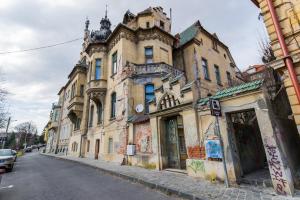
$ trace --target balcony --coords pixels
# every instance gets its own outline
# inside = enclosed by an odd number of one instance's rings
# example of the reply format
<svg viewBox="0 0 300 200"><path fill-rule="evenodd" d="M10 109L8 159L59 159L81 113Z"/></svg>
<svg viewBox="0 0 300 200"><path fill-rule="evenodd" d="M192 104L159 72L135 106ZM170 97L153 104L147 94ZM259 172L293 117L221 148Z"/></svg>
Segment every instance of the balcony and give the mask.
<svg viewBox="0 0 300 200"><path fill-rule="evenodd" d="M78 117L82 115L83 109L84 100L83 97L79 96L74 96L69 102L69 104L68 109L69 113L68 115L71 120L71 122L74 117L75 114Z"/></svg>
<svg viewBox="0 0 300 200"><path fill-rule="evenodd" d="M175 76L177 76L183 73L182 71L172 66L165 63L157 63L141 64L127 63L126 67L124 68L122 74L124 79L127 76L133 77L146 76L156 76L154 75L160 76L164 76L171 73Z"/></svg>
<svg viewBox="0 0 300 200"><path fill-rule="evenodd" d="M87 91L87 93L93 101L97 102L98 101L102 101L105 95L106 95L107 85L107 81L103 79L99 79L101 80L92 80L88 83L86 93Z"/></svg>

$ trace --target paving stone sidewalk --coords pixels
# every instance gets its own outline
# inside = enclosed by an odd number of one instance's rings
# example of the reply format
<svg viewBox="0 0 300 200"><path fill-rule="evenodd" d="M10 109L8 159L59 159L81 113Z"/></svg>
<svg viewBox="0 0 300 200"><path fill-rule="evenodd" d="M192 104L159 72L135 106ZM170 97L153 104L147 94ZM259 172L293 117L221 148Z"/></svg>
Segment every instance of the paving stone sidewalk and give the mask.
<svg viewBox="0 0 300 200"><path fill-rule="evenodd" d="M150 188L159 190L165 193L178 196L185 199L208 199L241 200L239 199L248 200L273 200L300 199L300 193L297 191L295 197L285 197L277 195L272 188L266 188L247 185L240 185L237 189L237 187L226 188L223 184L218 183L214 183L190 177L184 174L165 171L150 170L138 167L130 166L122 166L116 163L107 162L102 160L95 160L87 158L81 158L61 155L47 154L42 154L44 155L51 156L56 158L63 159L87 165L98 169L107 173L127 179L130 181L136 182L144 185Z"/></svg>

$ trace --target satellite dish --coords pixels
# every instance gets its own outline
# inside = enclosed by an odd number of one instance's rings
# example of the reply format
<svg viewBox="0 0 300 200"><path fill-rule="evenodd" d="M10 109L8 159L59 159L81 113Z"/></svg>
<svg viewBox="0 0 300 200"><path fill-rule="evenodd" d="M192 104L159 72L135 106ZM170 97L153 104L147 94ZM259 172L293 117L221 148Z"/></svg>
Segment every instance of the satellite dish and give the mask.
<svg viewBox="0 0 300 200"><path fill-rule="evenodd" d="M145 107L141 104L138 104L136 107L136 112L139 113L143 112L144 108Z"/></svg>

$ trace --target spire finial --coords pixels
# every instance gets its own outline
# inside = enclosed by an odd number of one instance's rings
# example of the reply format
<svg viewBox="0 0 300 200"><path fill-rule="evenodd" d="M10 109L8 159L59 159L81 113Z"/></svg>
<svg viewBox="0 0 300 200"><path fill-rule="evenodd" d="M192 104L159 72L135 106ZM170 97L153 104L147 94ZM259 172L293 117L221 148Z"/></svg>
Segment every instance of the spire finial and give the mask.
<svg viewBox="0 0 300 200"><path fill-rule="evenodd" d="M107 11L108 5L106 5L105 16L106 19L107 17Z"/></svg>
<svg viewBox="0 0 300 200"><path fill-rule="evenodd" d="M86 30L88 30L89 26L89 22L90 24L88 17L89 16L86 16L85 29Z"/></svg>

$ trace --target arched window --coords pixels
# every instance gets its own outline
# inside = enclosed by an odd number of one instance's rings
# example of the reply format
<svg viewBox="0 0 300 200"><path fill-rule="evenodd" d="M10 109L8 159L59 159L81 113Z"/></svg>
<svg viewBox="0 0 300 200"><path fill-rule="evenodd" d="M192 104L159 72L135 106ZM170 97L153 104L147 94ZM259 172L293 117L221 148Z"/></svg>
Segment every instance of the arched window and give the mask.
<svg viewBox="0 0 300 200"><path fill-rule="evenodd" d="M116 94L114 91L111 96L111 118L115 118L116 116Z"/></svg>
<svg viewBox="0 0 300 200"><path fill-rule="evenodd" d="M101 102L98 102L97 105L97 124L101 124L103 120L103 116L101 115L103 115L103 111L102 108L103 110Z"/></svg>
<svg viewBox="0 0 300 200"><path fill-rule="evenodd" d="M153 100L155 98L154 89L154 85L152 84L148 84L146 85L145 86L145 112L148 113L149 113L149 102Z"/></svg>
<svg viewBox="0 0 300 200"><path fill-rule="evenodd" d="M161 110L173 107L180 105L180 103L179 99L174 96L173 94L168 94L168 93L164 95L161 99L159 103L159 109Z"/></svg>
<svg viewBox="0 0 300 200"><path fill-rule="evenodd" d="M89 127L92 127L93 125L93 119L94 111L94 107L92 104L90 111L90 116L89 123Z"/></svg>

